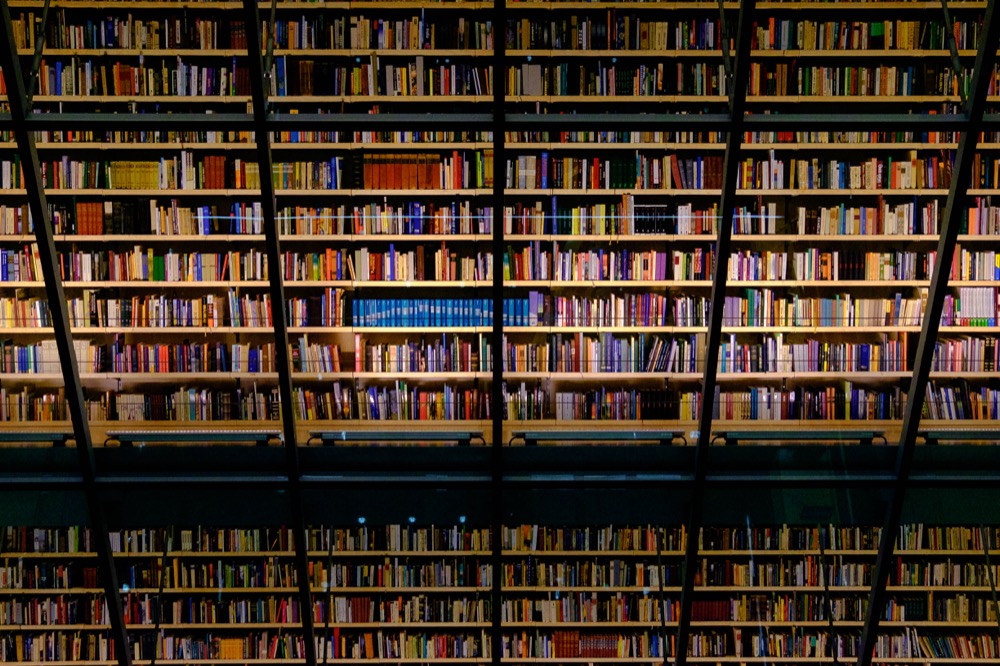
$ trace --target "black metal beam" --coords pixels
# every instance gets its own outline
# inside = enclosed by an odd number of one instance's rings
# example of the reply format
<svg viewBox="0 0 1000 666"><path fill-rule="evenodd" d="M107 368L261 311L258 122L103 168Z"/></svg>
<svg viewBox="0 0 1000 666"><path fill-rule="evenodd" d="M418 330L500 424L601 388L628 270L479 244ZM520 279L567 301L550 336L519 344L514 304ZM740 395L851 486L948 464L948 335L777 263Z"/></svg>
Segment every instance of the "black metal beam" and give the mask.
<svg viewBox="0 0 1000 666"><path fill-rule="evenodd" d="M252 131L258 122L251 114L223 112L212 114L150 112L146 113L77 113L69 111L56 114L34 114L23 120L31 131L86 130L92 131L109 130L133 131L146 130L211 130ZM878 114L862 113L824 115L817 113L791 113L747 116L741 126L746 131L833 131L850 130L959 131L966 125L965 114L930 115L895 113ZM493 122L492 114L315 114L311 113L295 114L272 113L265 121L272 132L288 130L411 129L418 128L450 130L479 129ZM675 131L688 130L727 131L735 125L726 114L617 114L611 115L582 113L568 115L534 114L505 116L504 125L508 130L531 129L583 129L588 128L641 129ZM983 126L989 129L1000 126L1000 114L990 113L983 116ZM0 113L0 129L13 129L14 120L9 113Z"/></svg>
<svg viewBox="0 0 1000 666"><path fill-rule="evenodd" d="M59 356L69 414L75 439L83 491L86 501L111 628L111 634L119 666L131 666L131 654L110 542L107 518L95 483L96 463L82 385L69 322L68 305L65 298L51 221L46 200L39 159L34 137L24 121L30 111L18 55L13 36L13 24L8 3L0 2L5 44L0 47L0 66L5 80L8 100L38 251L39 261L44 279L54 337Z"/></svg>
<svg viewBox="0 0 1000 666"><path fill-rule="evenodd" d="M942 314L944 300L948 290L948 280L960 227L967 206L968 192L978 141L984 128L983 119L988 90L996 62L1000 23L996 19L996 3L990 2L987 6L972 80L971 93L967 109L967 124L960 135L947 199L942 216L942 224L935 264L917 346L915 364L904 413L895 468L896 479L879 542L879 548L860 646L857 666L871 666L879 625L886 601L886 586L892 565L891 561L913 459L918 428Z"/></svg>
<svg viewBox="0 0 1000 666"><path fill-rule="evenodd" d="M503 360L505 356L503 345L503 302L504 298L502 260L504 253L504 210L507 156L505 134L506 77L495 74L505 71L506 43L503 35L507 21L506 0L494 0L491 19L494 31L492 110L493 170L492 204L493 208L492 249L493 264L492 291L493 312L491 345L492 355L491 418L492 422L491 463L491 564L492 570L490 600L491 615L490 636L490 654L492 666L500 666L503 646L502 608L503 598L502 588L503 580L502 537L504 520L503 491L504 487L503 416L504 403Z"/></svg>
<svg viewBox="0 0 1000 666"><path fill-rule="evenodd" d="M306 666L317 666L317 657L314 628L314 617L307 556L308 542L303 506L300 463L297 439L288 337L287 311L283 285L281 256L273 176L270 129L267 123L267 96L260 44L261 26L257 0L244 0L243 4L254 118L254 130L259 173L262 220L269 271L269 290L273 306L271 310L275 349L274 355L278 373L281 418L283 431L291 517L291 526L294 531L295 562Z"/></svg>
<svg viewBox="0 0 1000 666"><path fill-rule="evenodd" d="M723 166L723 174L708 327L704 360L698 431L694 465L694 488L687 527L687 537L682 575L682 586L675 649L675 666L684 666L686 662L700 529L703 521L705 492L702 483L707 474L719 354L732 231L742 140L742 124L745 114L750 68L750 48L756 0L743 0L737 16L734 70L730 72L729 112L732 123L727 136ZM730 44L721 44L725 51Z"/></svg>

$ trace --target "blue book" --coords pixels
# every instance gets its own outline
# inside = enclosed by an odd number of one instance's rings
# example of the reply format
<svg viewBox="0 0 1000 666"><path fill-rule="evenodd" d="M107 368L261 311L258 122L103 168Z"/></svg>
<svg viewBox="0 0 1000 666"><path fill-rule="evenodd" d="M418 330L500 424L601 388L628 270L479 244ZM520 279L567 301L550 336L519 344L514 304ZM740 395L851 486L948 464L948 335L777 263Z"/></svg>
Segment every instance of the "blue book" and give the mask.
<svg viewBox="0 0 1000 666"><path fill-rule="evenodd" d="M285 56L280 56L276 58L276 72L277 94L279 96L286 96L285 73Z"/></svg>

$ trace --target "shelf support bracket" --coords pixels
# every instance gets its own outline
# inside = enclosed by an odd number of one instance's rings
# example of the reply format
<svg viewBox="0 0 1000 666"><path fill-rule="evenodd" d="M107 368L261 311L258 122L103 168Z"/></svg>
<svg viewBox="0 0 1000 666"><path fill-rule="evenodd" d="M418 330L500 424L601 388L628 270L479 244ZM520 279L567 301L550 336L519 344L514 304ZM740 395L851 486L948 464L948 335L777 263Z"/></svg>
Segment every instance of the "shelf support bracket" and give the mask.
<svg viewBox="0 0 1000 666"><path fill-rule="evenodd" d="M986 9L984 25L972 79L971 96L965 116L965 125L960 134L946 204L942 213L940 238L937 247L937 255L918 341L915 362L902 423L895 467L895 480L879 540L878 552L856 666L871 666L881 620L886 602L886 585L893 565L891 561L902 516L902 509L910 474L919 424L941 319L957 239L967 205L969 184L978 143L984 127L983 120L989 86L997 55L997 41L1000 36L1000 23L995 18L996 3L989 2Z"/></svg>
<svg viewBox="0 0 1000 666"><path fill-rule="evenodd" d="M313 609L307 558L308 543L302 495L301 470L297 441L290 359L289 354L287 313L282 277L280 248L273 177L270 129L268 125L267 94L262 58L260 17L256 0L244 0L243 5L247 42L257 159L260 177L260 195L262 220L269 271L269 286L272 303L272 319L275 349L274 355L278 373L280 412L286 457L291 524L294 534L295 562L306 666L316 666L317 658Z"/></svg>
<svg viewBox="0 0 1000 666"><path fill-rule="evenodd" d="M30 108L13 34L13 23L8 2L0 2L5 42L0 43L0 67L5 77L9 107L18 152L21 157L25 188L34 229L40 264L44 279L54 337L59 356L69 414L76 443L83 490L94 540L99 570L109 616L111 637L119 666L131 666L130 648L109 536L109 526L96 480L97 468L78 364L69 323L69 315L54 241L51 216L48 209L35 138L27 122Z"/></svg>
<svg viewBox="0 0 1000 666"><path fill-rule="evenodd" d="M696 446L690 512L687 525L687 536L682 574L682 588L675 648L675 666L685 666L687 655L699 539L703 518L705 494L704 490L713 419L713 403L716 387L722 324L735 203L750 66L750 49L756 0L741 1L737 21L736 51L728 108L730 123L724 156L722 189L720 200L715 258L705 353L705 363L698 420L698 440ZM723 44L723 52L728 53L728 46Z"/></svg>

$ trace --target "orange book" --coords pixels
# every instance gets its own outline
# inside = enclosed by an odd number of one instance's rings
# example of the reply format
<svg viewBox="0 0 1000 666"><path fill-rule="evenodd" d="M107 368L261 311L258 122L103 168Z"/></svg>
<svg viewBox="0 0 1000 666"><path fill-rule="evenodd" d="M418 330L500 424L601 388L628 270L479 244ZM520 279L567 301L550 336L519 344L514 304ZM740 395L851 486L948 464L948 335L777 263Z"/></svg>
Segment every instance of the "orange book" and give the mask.
<svg viewBox="0 0 1000 666"><path fill-rule="evenodd" d="M392 159L389 163L389 190L397 190L403 188L403 158L398 155L393 155Z"/></svg>
<svg viewBox="0 0 1000 666"><path fill-rule="evenodd" d="M372 162L373 156L366 154L363 158L363 187L367 189L372 189L373 187Z"/></svg>

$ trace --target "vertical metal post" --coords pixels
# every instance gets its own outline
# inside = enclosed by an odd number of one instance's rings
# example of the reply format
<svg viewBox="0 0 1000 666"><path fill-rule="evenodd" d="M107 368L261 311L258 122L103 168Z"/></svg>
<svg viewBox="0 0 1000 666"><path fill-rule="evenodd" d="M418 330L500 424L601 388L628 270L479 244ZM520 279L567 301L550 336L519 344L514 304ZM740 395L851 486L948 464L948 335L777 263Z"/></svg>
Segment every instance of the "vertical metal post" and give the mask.
<svg viewBox="0 0 1000 666"><path fill-rule="evenodd" d="M86 500L109 617L118 666L131 666L129 643L109 536L109 527L96 482L96 464L77 359L73 345L67 303L60 274L52 227L44 190L35 138L26 121L29 107L19 60L13 37L13 25L8 2L0 2L5 44L0 46L0 67L5 79L14 135L21 160L26 190L50 312L56 346L58 350L70 418L76 443L82 480L82 487Z"/></svg>
<svg viewBox="0 0 1000 666"><path fill-rule="evenodd" d="M879 541L878 553L858 657L857 666L871 666L879 626L886 600L886 585L892 566L891 562L912 462L919 423L941 319L958 233L967 204L969 184L977 146L983 127L983 118L989 86L996 60L1000 24L995 19L995 3L990 2L987 6L972 82L972 91L966 116L967 124L960 136L946 204L943 212L941 233L937 249L937 255L917 346L916 359L903 420L895 468L896 478Z"/></svg>
<svg viewBox="0 0 1000 666"><path fill-rule="evenodd" d="M271 140L267 120L267 93L265 89L258 7L256 0L243 0L246 29L249 67L260 185L260 195L269 277L275 349L275 357L279 378L280 411L286 456L290 508L294 533L295 559L306 666L315 666L317 662L314 622L307 556L308 542L303 507L300 464L297 444L296 425L288 341L287 309L283 288L278 224L276 217L276 203L272 172Z"/></svg>
<svg viewBox="0 0 1000 666"><path fill-rule="evenodd" d="M750 48L756 0L746 0L739 5L734 70L726 73L730 76L729 109L731 125L727 138L723 169L723 175L711 296L709 322L705 353L705 363L700 404L698 440L696 445L692 494L682 578L681 605L677 633L675 666L683 666L686 662L698 544L704 509L704 482L707 472L707 455L711 440L711 430L713 418L713 403L716 385L727 274L732 232L732 218L735 204L742 135L750 68ZM728 44L722 44L723 51L728 49Z"/></svg>

